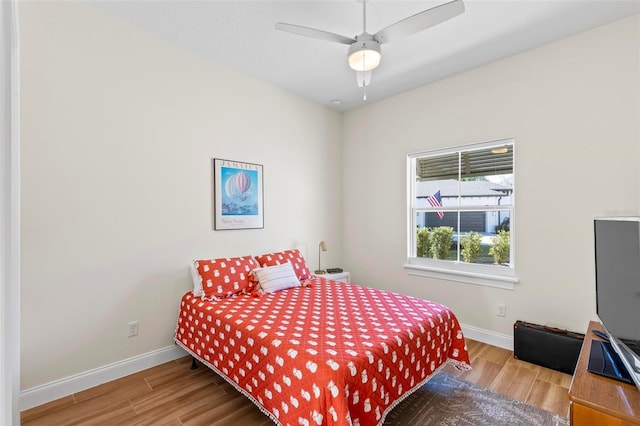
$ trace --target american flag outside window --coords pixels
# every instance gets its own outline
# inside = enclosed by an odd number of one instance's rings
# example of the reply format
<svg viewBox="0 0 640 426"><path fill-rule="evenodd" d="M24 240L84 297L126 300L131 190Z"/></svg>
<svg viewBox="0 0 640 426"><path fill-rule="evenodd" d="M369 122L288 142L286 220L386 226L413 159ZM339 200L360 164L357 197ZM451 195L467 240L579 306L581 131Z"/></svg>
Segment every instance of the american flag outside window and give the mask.
<svg viewBox="0 0 640 426"><path fill-rule="evenodd" d="M427 198L428 203L432 206L435 207L442 207L442 202L440 193L439 189L437 192ZM436 213L438 216L440 220L444 217L444 212L442 211L437 211Z"/></svg>

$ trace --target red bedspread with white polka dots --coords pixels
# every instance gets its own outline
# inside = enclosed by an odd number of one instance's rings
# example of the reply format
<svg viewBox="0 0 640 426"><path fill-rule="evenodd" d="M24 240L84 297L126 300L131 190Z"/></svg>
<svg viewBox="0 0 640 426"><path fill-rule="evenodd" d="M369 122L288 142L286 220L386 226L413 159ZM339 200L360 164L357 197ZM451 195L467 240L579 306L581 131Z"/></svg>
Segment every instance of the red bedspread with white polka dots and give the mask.
<svg viewBox="0 0 640 426"><path fill-rule="evenodd" d="M175 341L246 395L279 425L354 425L365 426L382 424L387 413L401 400L427 380L448 360L461 369L469 368L469 359L461 328L454 314L443 305L408 296L316 277L309 286L290 289L256 297L244 294L217 301L204 301L188 292L183 296L176 330Z"/></svg>

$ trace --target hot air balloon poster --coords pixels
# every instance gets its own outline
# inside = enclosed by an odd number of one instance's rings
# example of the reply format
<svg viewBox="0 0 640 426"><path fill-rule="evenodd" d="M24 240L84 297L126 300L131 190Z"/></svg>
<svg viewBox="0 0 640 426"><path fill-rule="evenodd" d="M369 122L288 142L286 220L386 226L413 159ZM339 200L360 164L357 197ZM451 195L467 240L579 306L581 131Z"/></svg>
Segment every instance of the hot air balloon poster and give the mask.
<svg viewBox="0 0 640 426"><path fill-rule="evenodd" d="M214 230L264 228L263 213L263 189L262 176L263 170L262 165L214 158Z"/></svg>

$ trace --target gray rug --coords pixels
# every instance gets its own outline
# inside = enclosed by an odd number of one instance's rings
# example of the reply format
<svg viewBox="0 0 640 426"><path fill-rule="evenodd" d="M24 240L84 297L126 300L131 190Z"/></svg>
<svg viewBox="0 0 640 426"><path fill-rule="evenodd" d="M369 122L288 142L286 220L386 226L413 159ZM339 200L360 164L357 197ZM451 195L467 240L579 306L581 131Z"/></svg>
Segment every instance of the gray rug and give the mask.
<svg viewBox="0 0 640 426"><path fill-rule="evenodd" d="M567 418L510 398L444 373L440 372L428 382L397 406L389 413L383 426L426 426L430 425L447 426L496 426L500 425L519 426L568 426L569 422Z"/></svg>

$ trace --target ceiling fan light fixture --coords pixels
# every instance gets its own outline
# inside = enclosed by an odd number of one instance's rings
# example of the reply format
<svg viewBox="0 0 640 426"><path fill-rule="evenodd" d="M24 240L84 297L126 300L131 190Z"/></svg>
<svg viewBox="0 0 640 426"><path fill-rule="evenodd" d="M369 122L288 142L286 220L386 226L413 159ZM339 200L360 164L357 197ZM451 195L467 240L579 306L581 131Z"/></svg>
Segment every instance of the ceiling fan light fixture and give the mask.
<svg viewBox="0 0 640 426"><path fill-rule="evenodd" d="M365 41L353 43L349 49L348 58L349 66L356 71L369 71L374 69L379 66L381 58L381 49L379 43L374 40Z"/></svg>

